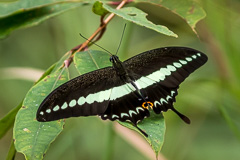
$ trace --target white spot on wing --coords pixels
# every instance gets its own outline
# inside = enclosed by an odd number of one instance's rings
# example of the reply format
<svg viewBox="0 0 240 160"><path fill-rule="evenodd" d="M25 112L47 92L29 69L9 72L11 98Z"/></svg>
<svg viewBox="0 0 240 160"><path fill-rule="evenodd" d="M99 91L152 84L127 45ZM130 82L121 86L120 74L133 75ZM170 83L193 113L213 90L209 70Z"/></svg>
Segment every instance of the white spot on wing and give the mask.
<svg viewBox="0 0 240 160"><path fill-rule="evenodd" d="M81 97L79 98L77 103L79 104L77 105L83 105L85 102L85 98L83 97Z"/></svg>
<svg viewBox="0 0 240 160"><path fill-rule="evenodd" d="M175 92L176 91L171 91L171 96L173 96Z"/></svg>
<svg viewBox="0 0 240 160"><path fill-rule="evenodd" d="M177 70L176 69L175 67L171 65L167 65L167 69L172 72Z"/></svg>
<svg viewBox="0 0 240 160"><path fill-rule="evenodd" d="M161 98L160 101L161 104L163 104L163 102L168 103L164 98Z"/></svg>
<svg viewBox="0 0 240 160"><path fill-rule="evenodd" d="M166 68L161 68L160 71L162 74L166 76L167 75L171 75L171 71Z"/></svg>
<svg viewBox="0 0 240 160"><path fill-rule="evenodd" d="M184 65L187 64L187 61L183 60L179 60L180 63Z"/></svg>
<svg viewBox="0 0 240 160"><path fill-rule="evenodd" d="M120 118L119 117L118 115L112 115L112 119L116 118Z"/></svg>
<svg viewBox="0 0 240 160"><path fill-rule="evenodd" d="M178 68L182 67L183 66L179 63L175 62L176 63L173 63L174 66Z"/></svg>
<svg viewBox="0 0 240 160"><path fill-rule="evenodd" d="M193 55L192 58L196 59L198 57L195 55Z"/></svg>
<svg viewBox="0 0 240 160"><path fill-rule="evenodd" d="M68 106L66 102L61 106L61 109L66 109Z"/></svg>
<svg viewBox="0 0 240 160"><path fill-rule="evenodd" d="M185 59L190 62L191 60L192 62L192 58L188 57Z"/></svg>
<svg viewBox="0 0 240 160"><path fill-rule="evenodd" d="M166 98L167 102L169 99L172 99L172 97L168 95Z"/></svg>
<svg viewBox="0 0 240 160"><path fill-rule="evenodd" d="M70 101L69 105L70 107L74 107L76 104L77 103L75 99L74 99Z"/></svg>
<svg viewBox="0 0 240 160"><path fill-rule="evenodd" d="M144 110L142 107L137 107L136 110L137 113L139 113L139 110L145 111Z"/></svg>
<svg viewBox="0 0 240 160"><path fill-rule="evenodd" d="M129 117L129 115L125 113L121 113L121 118L123 118L125 116Z"/></svg>
<svg viewBox="0 0 240 160"><path fill-rule="evenodd" d="M129 114L131 118L132 116L132 114L136 114L137 116L137 113L135 111L131 110L129 110Z"/></svg>
<svg viewBox="0 0 240 160"><path fill-rule="evenodd" d="M86 99L86 103L90 104L94 102L98 96L99 92L98 93L90 94L84 99Z"/></svg>
<svg viewBox="0 0 240 160"><path fill-rule="evenodd" d="M54 111L58 111L60 107L58 105L54 107L53 110Z"/></svg>
<svg viewBox="0 0 240 160"><path fill-rule="evenodd" d="M161 103L159 101L155 101L154 104L155 108L157 105L161 105Z"/></svg>
<svg viewBox="0 0 240 160"><path fill-rule="evenodd" d="M51 113L51 110L49 109L46 110L47 113Z"/></svg>

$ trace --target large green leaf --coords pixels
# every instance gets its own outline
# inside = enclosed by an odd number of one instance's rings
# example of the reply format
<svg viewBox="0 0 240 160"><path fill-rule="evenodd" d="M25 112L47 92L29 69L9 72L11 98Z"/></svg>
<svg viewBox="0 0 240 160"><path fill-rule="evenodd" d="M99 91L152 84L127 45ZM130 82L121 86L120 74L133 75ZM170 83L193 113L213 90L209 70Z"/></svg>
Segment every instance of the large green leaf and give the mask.
<svg viewBox="0 0 240 160"><path fill-rule="evenodd" d="M0 3L9 3L19 1L17 0L0 0Z"/></svg>
<svg viewBox="0 0 240 160"><path fill-rule="evenodd" d="M135 2L142 2L149 3L162 7L166 8L172 12L180 16L190 25L194 32L197 22L198 22L206 16L206 14L205 12L196 1L192 0L135 0Z"/></svg>
<svg viewBox="0 0 240 160"><path fill-rule="evenodd" d="M162 147L164 141L165 131L166 129L164 117L160 114L156 114L152 111L150 111L151 116L138 123L138 127L145 131L148 135L148 137L143 136L148 142L150 144L156 155L158 155L158 154ZM139 130L130 123L126 122L122 122L118 121L120 124L126 127L136 131L142 134Z"/></svg>
<svg viewBox="0 0 240 160"><path fill-rule="evenodd" d="M22 105L22 101L17 107L13 109L6 115L0 120L0 139L5 135L10 128L12 128L12 127L14 123L15 117L18 111Z"/></svg>
<svg viewBox="0 0 240 160"><path fill-rule="evenodd" d="M16 150L14 145L14 141L12 140L11 139L11 144L9 149L8 154L6 158L6 160L14 160L16 154Z"/></svg>
<svg viewBox="0 0 240 160"><path fill-rule="evenodd" d="M23 153L26 159L42 159L48 148L50 144L57 136L62 130L64 124L63 120L56 121L50 122L38 122L36 119L36 113L38 108L40 104L47 95L56 87L62 84L68 80L68 71L64 68L61 70L59 70L47 76L43 79L37 84L30 89L25 98L22 107L17 114L14 126L13 134L15 145L17 151Z"/></svg>
<svg viewBox="0 0 240 160"><path fill-rule="evenodd" d="M76 67L76 68L80 74L84 74L95 70L100 68L109 67L107 66L112 66L111 61L110 63L109 57L110 57L108 53L102 51L92 50L88 50L90 51L79 52L75 54L74 59L74 63Z"/></svg>
<svg viewBox="0 0 240 160"><path fill-rule="evenodd" d="M146 18L147 14L144 12L134 7L125 7L121 9L117 10L105 4L103 4L103 6L106 10L119 16L126 20L134 23L138 25L143 26L147 28L151 29L163 34L170 36L177 37L177 35L171 31L165 26L161 25L156 25L150 21Z"/></svg>
<svg viewBox="0 0 240 160"><path fill-rule="evenodd" d="M162 115L156 114L153 112L151 112L151 116L138 123L138 127L139 127L143 130L149 135L147 139L144 135L144 137L149 143L153 149L156 154L157 155L161 148L163 144L166 127L165 128L165 123L164 119ZM80 52L76 53L75 57L74 58L74 62L79 73L83 74L97 69L102 68L109 66L111 66L111 64L109 60L109 55L105 52L101 51L89 50L91 51ZM132 129L140 133L139 130L130 123L126 122L121 122L119 121L120 124L130 129Z"/></svg>
<svg viewBox="0 0 240 160"><path fill-rule="evenodd" d="M55 72L61 69L65 64L64 65L65 60L68 60L70 58L71 54L72 53L69 52L65 53L62 57L56 64L52 72Z"/></svg>
<svg viewBox="0 0 240 160"><path fill-rule="evenodd" d="M0 139L4 136L9 129L12 128L13 125L15 120L16 115L18 111L21 107L22 105L22 101L18 106L13 109L6 115L0 120ZM46 71L35 84L37 83L45 77L51 73L55 66L55 64L53 65L46 70Z"/></svg>
<svg viewBox="0 0 240 160"><path fill-rule="evenodd" d="M40 8L47 7L47 6L59 4L64 3L74 3L83 2L83 0L76 0L72 1L66 0L33 0L35 1L29 0L18 0L17 2L13 3L1 3L0 6L0 15L1 19L3 17L10 16L10 15L22 12L27 11L34 8ZM87 2L92 1L90 0L88 1L84 1Z"/></svg>
<svg viewBox="0 0 240 160"><path fill-rule="evenodd" d="M0 4L0 39L4 38L10 33L14 30L21 28L24 28L33 26L37 25L43 21L47 19L60 14L71 9L81 6L83 1L75 1L75 3L71 2L63 1L63 2L59 0L44 0L46 1L38 0L31 1L27 0L19 0L18 2L12 3Z"/></svg>

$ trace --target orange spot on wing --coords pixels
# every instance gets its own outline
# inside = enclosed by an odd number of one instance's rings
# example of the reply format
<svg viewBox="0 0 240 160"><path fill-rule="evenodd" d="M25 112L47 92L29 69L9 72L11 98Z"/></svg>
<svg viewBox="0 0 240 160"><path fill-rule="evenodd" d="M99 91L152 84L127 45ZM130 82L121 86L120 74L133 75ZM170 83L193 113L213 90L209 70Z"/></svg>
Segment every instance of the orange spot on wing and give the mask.
<svg viewBox="0 0 240 160"><path fill-rule="evenodd" d="M148 109L148 107L152 107L151 108L153 107L153 103L149 101L145 102L143 102L142 105L143 108Z"/></svg>

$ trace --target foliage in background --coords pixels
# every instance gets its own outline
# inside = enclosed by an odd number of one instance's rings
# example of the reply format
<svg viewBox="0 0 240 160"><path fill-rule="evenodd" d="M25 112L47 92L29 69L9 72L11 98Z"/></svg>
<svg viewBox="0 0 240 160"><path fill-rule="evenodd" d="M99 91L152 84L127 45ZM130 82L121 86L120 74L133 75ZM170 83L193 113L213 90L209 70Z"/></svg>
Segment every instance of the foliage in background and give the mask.
<svg viewBox="0 0 240 160"><path fill-rule="evenodd" d="M208 139L209 133L205 134L201 130L202 126L208 129L219 122L219 117L216 113L217 108L226 122L237 138L240 139L239 127L237 122L239 122L240 86L239 82L240 78L239 64L240 54L240 48L238 44L239 30L239 21L235 21L240 16L235 8L240 7L240 4L236 1L201 1L204 8L208 15L205 21L196 27L197 22L205 17L205 13L201 7L196 3L190 0L164 0L160 2L152 0L150 1L135 1L139 9L135 8L131 3L122 9L118 10L108 7L109 2L104 2L103 7L108 11L114 13L125 20L145 27L142 30L134 25L138 32L134 34L135 31L130 23L126 35L128 44L123 44L123 49L128 52L134 49L141 51L143 43L146 49L150 46L155 48L166 45L188 45L206 50L211 58L210 62L203 72L199 73L200 77L192 78L183 88L184 92L180 93L177 98L179 106L187 106L188 114L196 121L188 129L182 125L178 126L179 122L175 121L176 125L171 124L167 125L170 131L166 136L166 142L162 152L168 159L186 159L200 155L198 159L215 159L224 158L224 156L214 157L214 153L219 143L214 141L208 147L210 151L205 151L206 146L200 148L202 141L194 137L198 135L206 135L201 139ZM81 11L81 16L91 12L91 6L94 1L89 1L89 6L85 11L83 5L86 1L49 0L45 1L37 0L31 3L27 0L18 0L20 1L9 3L0 3L0 37L4 38L13 31L22 28L31 27L39 24L49 18L74 8ZM33 141L29 140L22 146L16 141L17 151L25 153L26 158L30 159L36 153L38 153L37 159L41 159L43 155L46 151L50 142L54 140L55 136L47 142L42 149L38 150L39 145L35 145L38 132L35 128L26 128L29 117L35 123L34 115L29 115L24 114L20 116L22 111L26 109L30 109L33 114L41 101L47 93L41 94L39 99L39 90L34 96L29 92L18 115L18 118L15 125L14 138L23 139L22 137L17 138L18 132L23 132L24 138L31 137ZM98 152L99 147L94 148L96 142L89 140L82 146L68 138L66 143L58 144L56 151L50 148L49 159L51 159L51 150L52 152L52 159L60 158L59 152L65 152L64 147L58 147L61 145L76 147L70 151L76 150L74 159L78 159L78 150L83 147L90 148L86 153ZM79 32L92 34L94 30L90 27L97 28L99 16L95 19L94 15L80 17L83 21L80 21L77 15L75 21L68 22L66 18L62 23L63 27L68 24L70 28L85 25L85 29L77 29L76 35ZM25 64L27 59L31 58L31 54L39 56L31 50L35 50L24 42L23 47L28 49L30 54L24 58L19 46L14 45L14 40L1 44L5 48L0 48L0 56L1 67L6 67L10 65L5 63L1 59L14 59L13 56L8 57L7 53L12 54L11 48L7 51L6 47L8 43L17 48L13 53L19 54ZM19 106L10 112L0 120L0 136L3 137L12 126ZM29 91L36 89L43 89L41 85L46 79L48 74L52 75L62 70L61 66L67 55L65 55L56 66L51 67L41 79L43 79ZM85 128L90 124L97 124L96 120L89 119L85 121L88 125L84 127L84 120L77 126L75 121L71 120L73 126L75 125L77 132L84 132ZM116 29L119 22L113 21L112 24L116 23L115 28L108 26L107 31L114 33L116 37L120 37L122 27ZM189 35L185 35L186 30L196 32L205 44L199 47L200 43ZM63 33L59 31L57 25L60 25L61 19L55 25L51 24L48 28L53 27L53 38ZM108 36L106 32L102 38L109 45L113 45L111 40L113 33ZM56 48L58 43L64 43L65 36L59 36L62 38L55 40L51 47ZM54 51L47 49L48 52L37 52L45 55L42 62L49 58L48 54L53 55ZM177 36L184 42L178 41L170 37L162 36L158 38L158 32L170 36ZM229 136L223 122L216 133L221 132ZM88 139L91 137L83 134L82 137L72 135L80 140L80 144L84 142L84 138ZM158 15L159 12L171 18L167 22ZM232 158L236 155L235 151L240 147L233 143ZM73 40L67 48L67 50L80 43ZM55 81L54 78L51 82L48 93L54 86ZM1 108L4 107L8 112L7 102L3 102ZM43 46L47 37L40 37ZM99 159L81 153L86 158ZM11 147L8 158L14 155ZM34 101L38 96L38 103L28 102L28 100ZM20 30L15 32L27 34L25 30ZM41 133L46 134L45 129L40 127ZM127 52L119 55L126 58ZM196 144L191 143L191 139L196 139ZM144 32L143 36L150 38L142 38L139 34ZM14 65L18 65L19 63L16 57ZM200 156L206 154L210 155L208 158ZM28 108L29 104L35 106L32 109ZM102 150L103 153L97 154L112 154ZM142 2L146 2L146 6L141 7ZM174 117L171 119L166 119L173 123ZM45 63L44 68L52 63ZM114 152L121 153L120 148ZM155 31L146 31L146 28L151 29ZM129 155L126 159L134 159ZM204 121L207 114L211 115ZM32 125L32 127L37 127L37 123ZM24 92L30 87L29 83ZM177 30L183 26L184 30ZM76 16L76 11L71 14ZM60 122L52 122L56 125ZM166 117L171 116L168 112ZM122 149L125 154L127 150ZM64 52L61 49L60 55ZM93 125L97 128L100 129L97 125ZM72 127L68 130L75 130ZM146 12L150 15L146 17ZM86 22L91 20L91 24ZM72 38L67 38L69 42ZM91 133L86 130L86 134ZM42 142L48 138L43 138ZM135 156L137 160L140 157ZM20 42L22 38L18 38ZM22 99L24 96L20 94ZM54 132L58 134L60 131ZM187 137L184 135L191 135Z"/></svg>

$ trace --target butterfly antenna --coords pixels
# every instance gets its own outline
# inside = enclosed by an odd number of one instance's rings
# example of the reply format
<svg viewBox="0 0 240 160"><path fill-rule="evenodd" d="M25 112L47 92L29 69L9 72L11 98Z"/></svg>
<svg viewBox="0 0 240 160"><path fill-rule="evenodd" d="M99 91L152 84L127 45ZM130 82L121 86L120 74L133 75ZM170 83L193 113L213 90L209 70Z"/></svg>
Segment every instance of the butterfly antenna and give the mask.
<svg viewBox="0 0 240 160"><path fill-rule="evenodd" d="M95 45L107 52L112 56L112 53L99 45L94 42L90 40L89 40L80 33L79 33L81 37Z"/></svg>
<svg viewBox="0 0 240 160"><path fill-rule="evenodd" d="M119 45L117 49L116 54L116 56L118 52L122 42L123 37L125 30L126 26L126 22L124 26L124 27L120 41Z"/></svg>

